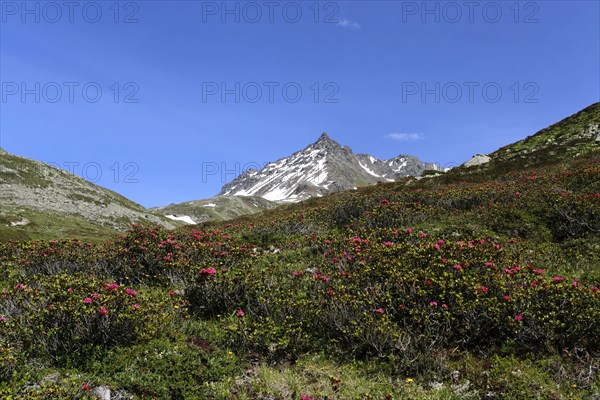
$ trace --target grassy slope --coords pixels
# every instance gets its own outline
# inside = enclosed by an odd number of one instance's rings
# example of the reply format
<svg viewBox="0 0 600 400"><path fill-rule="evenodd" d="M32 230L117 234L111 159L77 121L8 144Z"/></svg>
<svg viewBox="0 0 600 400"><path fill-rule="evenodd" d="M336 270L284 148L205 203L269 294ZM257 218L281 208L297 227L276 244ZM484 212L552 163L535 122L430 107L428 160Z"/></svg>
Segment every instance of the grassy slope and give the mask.
<svg viewBox="0 0 600 400"><path fill-rule="evenodd" d="M104 227L81 218L74 218L67 215L62 215L49 212L46 213L33 210L18 210L10 217L0 217L0 241L19 240L35 240L50 239L77 238L81 240L95 242L113 239L118 232L109 227ZM18 221L25 217L29 222L26 226L9 226L11 222Z"/></svg>
<svg viewBox="0 0 600 400"><path fill-rule="evenodd" d="M520 156L527 156L532 166L550 160L565 159L585 153L597 147L597 142L582 134L592 126L600 126L600 103L595 103L577 113L522 140L507 146L503 147L491 154L491 157L501 161L511 161Z"/></svg>
<svg viewBox="0 0 600 400"><path fill-rule="evenodd" d="M466 179L465 175L471 175L470 179L475 179L480 181L492 179L501 174L528 168L557 164L585 155L600 148L600 142L593 140L596 138L584 134L595 126L597 136L600 132L597 128L600 126L600 103L595 103L577 113L554 124L518 142L505 146L490 154L491 162L477 167L466 168L460 167L454 169L447 180L455 180Z"/></svg>
<svg viewBox="0 0 600 400"><path fill-rule="evenodd" d="M149 210L158 215L167 215L190 216L193 220L198 222L230 220L243 215L253 214L276 207L278 204L259 197L219 196L216 197L202 200L198 200L161 207L153 208ZM216 206L207 206L212 204Z"/></svg>
<svg viewBox="0 0 600 400"><path fill-rule="evenodd" d="M107 216L101 221L91 220L80 215L72 214L55 210L50 207L44 208L35 208L19 204L19 194L14 193L17 204L3 204L0 213L0 241L13 240L62 238L67 237L77 237L84 240L99 241L111 238L119 231L115 229L116 225L122 230L127 228L132 221L125 217ZM112 191L95 185L80 178L40 162L17 156L1 151L0 156L0 183L7 183L33 189L42 190L57 186L66 191L65 202L69 202L99 206L103 204L118 205L141 215L150 214L142 206ZM30 222L23 226L11 226L11 222L21 221L24 217ZM168 222L176 226L183 226L180 222Z"/></svg>
<svg viewBox="0 0 600 400"><path fill-rule="evenodd" d="M72 194L74 200L79 200L96 201L89 197L84 196L87 194L91 195L101 193L104 201L105 199L131 209L142 212L145 210L142 206L132 201L117 193L93 184L79 177L69 174L67 174L63 171L40 162L6 153L0 159L0 166L17 172L17 175L11 172L5 171L0 172L0 181L21 184L28 187L46 188L53 184L52 177L59 176L67 180L71 179L73 181L83 185L85 191Z"/></svg>

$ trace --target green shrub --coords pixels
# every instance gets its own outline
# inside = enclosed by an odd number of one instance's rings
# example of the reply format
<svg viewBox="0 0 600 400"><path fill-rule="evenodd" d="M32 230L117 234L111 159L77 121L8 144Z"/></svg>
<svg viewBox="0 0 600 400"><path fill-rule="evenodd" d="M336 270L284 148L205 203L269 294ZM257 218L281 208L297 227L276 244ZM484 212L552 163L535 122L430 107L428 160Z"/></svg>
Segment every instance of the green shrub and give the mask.
<svg viewBox="0 0 600 400"><path fill-rule="evenodd" d="M94 354L118 345L131 345L159 335L167 330L176 314L169 295L139 291L114 283L107 283L88 276L55 275L57 276L38 276L31 279L31 284L19 283L10 291L3 292L0 298L0 314L4 315L0 328L0 335L6 342L21 345L30 355L49 356L56 360L84 360Z"/></svg>

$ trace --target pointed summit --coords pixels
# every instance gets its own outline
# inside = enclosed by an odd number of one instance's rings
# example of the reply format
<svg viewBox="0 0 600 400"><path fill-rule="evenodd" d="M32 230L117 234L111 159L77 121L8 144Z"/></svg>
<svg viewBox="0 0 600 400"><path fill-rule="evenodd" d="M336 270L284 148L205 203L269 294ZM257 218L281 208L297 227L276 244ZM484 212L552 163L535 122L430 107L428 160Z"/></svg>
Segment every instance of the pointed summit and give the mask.
<svg viewBox="0 0 600 400"><path fill-rule="evenodd" d="M327 132L323 132L315 143L315 144L326 143L335 143L335 141L330 138Z"/></svg>
<svg viewBox="0 0 600 400"><path fill-rule="evenodd" d="M331 151L338 151L343 148L339 143L329 137L329 135L325 132L321 134L321 135L316 142L306 148L309 149L325 149Z"/></svg>

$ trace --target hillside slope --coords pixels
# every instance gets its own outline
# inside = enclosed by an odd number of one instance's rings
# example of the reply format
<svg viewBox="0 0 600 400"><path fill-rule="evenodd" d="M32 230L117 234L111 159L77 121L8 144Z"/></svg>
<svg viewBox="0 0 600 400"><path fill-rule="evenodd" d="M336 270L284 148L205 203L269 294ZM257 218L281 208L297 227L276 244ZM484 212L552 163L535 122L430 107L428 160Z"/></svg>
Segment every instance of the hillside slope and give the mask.
<svg viewBox="0 0 600 400"><path fill-rule="evenodd" d="M0 157L0 240L14 238L39 237L72 235L93 238L107 238L116 231L124 231L132 222L146 222L172 228L182 225L172 223L165 219L147 212L143 207L110 190L103 188L70 173L38 161L16 156L1 149Z"/></svg>
<svg viewBox="0 0 600 400"><path fill-rule="evenodd" d="M253 214L277 207L276 203L267 200L261 197L249 196L217 196L212 198L192 201L160 207L155 207L147 210L174 220L189 221L186 223L199 223L209 221L220 221L229 220L240 216Z"/></svg>
<svg viewBox="0 0 600 400"><path fill-rule="evenodd" d="M475 163L476 165L466 170L464 166L454 169L452 173L474 173L478 171L501 173L527 168L555 164L573 159L580 156L584 156L600 148L600 103L595 103L582 110L522 140L505 146L488 155L490 161L481 164Z"/></svg>

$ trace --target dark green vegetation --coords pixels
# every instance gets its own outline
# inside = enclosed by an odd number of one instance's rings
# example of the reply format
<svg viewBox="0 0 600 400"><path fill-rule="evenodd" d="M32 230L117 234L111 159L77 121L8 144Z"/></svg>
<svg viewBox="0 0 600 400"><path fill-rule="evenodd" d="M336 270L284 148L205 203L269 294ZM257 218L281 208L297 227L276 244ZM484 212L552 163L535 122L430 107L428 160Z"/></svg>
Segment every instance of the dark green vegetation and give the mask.
<svg viewBox="0 0 600 400"><path fill-rule="evenodd" d="M600 396L600 290L600 152L595 144L573 157L509 171L485 167L454 171L418 181L411 179L338 193L227 222L214 222L173 231L135 224L126 235L104 243L84 243L74 240L3 243L0 247L0 398L87 398L100 384L133 398L280 399L592 399Z"/></svg>

